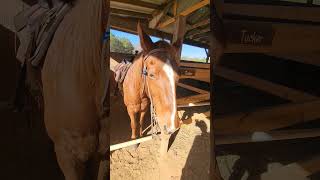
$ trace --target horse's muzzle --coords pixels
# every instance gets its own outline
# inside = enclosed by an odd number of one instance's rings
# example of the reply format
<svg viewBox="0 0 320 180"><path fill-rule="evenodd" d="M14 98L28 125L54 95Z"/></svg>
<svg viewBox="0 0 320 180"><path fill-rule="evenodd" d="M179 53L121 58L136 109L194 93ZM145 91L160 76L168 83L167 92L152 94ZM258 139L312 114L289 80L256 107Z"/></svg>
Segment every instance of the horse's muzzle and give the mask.
<svg viewBox="0 0 320 180"><path fill-rule="evenodd" d="M167 135L170 135L174 133L178 128L177 129L167 128L167 127L165 124L162 129L163 133Z"/></svg>

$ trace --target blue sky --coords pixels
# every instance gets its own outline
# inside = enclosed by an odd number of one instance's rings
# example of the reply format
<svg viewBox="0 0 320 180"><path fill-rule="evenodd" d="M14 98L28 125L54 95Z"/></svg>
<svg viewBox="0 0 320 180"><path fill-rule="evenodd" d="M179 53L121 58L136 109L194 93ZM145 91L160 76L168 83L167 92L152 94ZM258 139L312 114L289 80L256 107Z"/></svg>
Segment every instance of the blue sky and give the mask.
<svg viewBox="0 0 320 180"><path fill-rule="evenodd" d="M196 58L206 58L206 54L204 48L199 48L197 47L184 44L182 50L182 56L184 56ZM111 28L111 33L118 37L125 37L129 39L132 43L135 46L139 45L139 39L137 35L132 34L116 30L112 29ZM152 41L155 42L159 40L159 38L151 36Z"/></svg>

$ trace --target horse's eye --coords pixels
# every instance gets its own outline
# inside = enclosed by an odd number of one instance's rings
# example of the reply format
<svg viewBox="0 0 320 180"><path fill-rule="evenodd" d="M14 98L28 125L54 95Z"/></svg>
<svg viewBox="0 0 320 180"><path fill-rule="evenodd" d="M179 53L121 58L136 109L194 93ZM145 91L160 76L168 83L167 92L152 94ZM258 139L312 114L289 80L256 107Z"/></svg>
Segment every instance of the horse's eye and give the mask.
<svg viewBox="0 0 320 180"><path fill-rule="evenodd" d="M155 75L153 74L149 74L149 76L151 79L155 79Z"/></svg>

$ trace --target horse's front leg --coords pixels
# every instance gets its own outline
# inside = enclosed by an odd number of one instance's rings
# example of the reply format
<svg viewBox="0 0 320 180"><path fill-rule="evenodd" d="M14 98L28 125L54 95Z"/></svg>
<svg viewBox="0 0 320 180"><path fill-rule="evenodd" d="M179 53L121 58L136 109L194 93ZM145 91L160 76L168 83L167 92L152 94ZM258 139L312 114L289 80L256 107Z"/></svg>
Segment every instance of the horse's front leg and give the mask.
<svg viewBox="0 0 320 180"><path fill-rule="evenodd" d="M143 99L142 103L141 104L140 117L139 121L140 119L139 124L140 122L140 129L139 134L141 138L143 135L143 126L145 118L146 113L148 109L148 105L149 105L148 99Z"/></svg>
<svg viewBox="0 0 320 180"><path fill-rule="evenodd" d="M137 123L136 118L137 112L133 109L135 108L128 106L130 107L127 107L128 114L130 118L131 122L131 128L132 132L131 135L131 139L136 139L137 137Z"/></svg>

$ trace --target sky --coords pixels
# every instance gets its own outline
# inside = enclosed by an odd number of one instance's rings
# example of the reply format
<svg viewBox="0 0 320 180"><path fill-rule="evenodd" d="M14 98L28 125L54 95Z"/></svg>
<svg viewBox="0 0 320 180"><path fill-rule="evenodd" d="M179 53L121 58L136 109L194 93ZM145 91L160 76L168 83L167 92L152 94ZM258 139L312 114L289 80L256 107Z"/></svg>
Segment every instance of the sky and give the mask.
<svg viewBox="0 0 320 180"><path fill-rule="evenodd" d="M204 48L199 48L197 47L184 44L182 50L182 56L197 58L206 58L206 54ZM111 33L118 37L124 37L129 39L134 46L135 47L139 46L139 37L136 35L120 31L112 29L111 28ZM161 39L151 36L152 41L155 42Z"/></svg>

